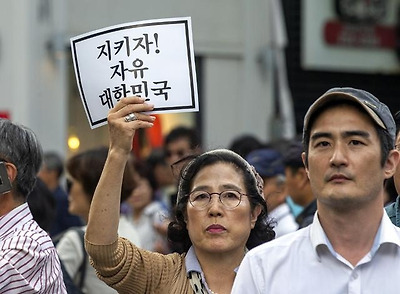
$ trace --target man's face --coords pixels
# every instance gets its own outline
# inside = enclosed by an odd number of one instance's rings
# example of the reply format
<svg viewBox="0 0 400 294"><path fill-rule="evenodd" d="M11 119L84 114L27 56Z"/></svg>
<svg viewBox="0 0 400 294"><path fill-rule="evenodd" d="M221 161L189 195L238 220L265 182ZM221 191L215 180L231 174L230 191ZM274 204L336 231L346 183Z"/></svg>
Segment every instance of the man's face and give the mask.
<svg viewBox="0 0 400 294"><path fill-rule="evenodd" d="M344 104L326 110L317 117L311 128L307 170L312 189L320 204L343 209L359 208L364 203L369 203L374 199L378 202L383 200L383 179L390 177L390 165L387 161L384 167L381 166L381 149L379 139L373 123L367 114L362 113L355 107Z"/></svg>
<svg viewBox="0 0 400 294"><path fill-rule="evenodd" d="M166 159L168 164L171 165L186 156L191 154L193 150L191 148L190 143L188 139L184 137L183 137L171 142L167 145L165 146L166 154Z"/></svg>

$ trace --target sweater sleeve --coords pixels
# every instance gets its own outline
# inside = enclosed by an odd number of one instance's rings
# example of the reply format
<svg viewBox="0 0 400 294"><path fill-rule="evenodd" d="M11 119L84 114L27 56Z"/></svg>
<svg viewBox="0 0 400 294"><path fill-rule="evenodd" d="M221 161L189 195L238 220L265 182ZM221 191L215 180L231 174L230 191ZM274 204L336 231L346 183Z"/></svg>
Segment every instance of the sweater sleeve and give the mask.
<svg viewBox="0 0 400 294"><path fill-rule="evenodd" d="M120 293L171 293L167 290L175 288L177 282L182 283L186 278L186 273L184 259L184 255L180 255L176 253L165 255L154 252L147 251L139 248L125 238L119 237L116 241L108 245L97 245L85 240L86 249L90 257L91 265L94 267L99 278L112 287Z"/></svg>

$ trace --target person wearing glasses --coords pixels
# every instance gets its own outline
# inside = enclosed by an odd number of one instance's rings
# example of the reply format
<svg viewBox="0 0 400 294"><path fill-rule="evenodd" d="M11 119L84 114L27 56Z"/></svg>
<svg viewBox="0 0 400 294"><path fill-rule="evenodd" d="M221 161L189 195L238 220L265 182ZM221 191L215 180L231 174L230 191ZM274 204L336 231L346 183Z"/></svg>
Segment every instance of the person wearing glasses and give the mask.
<svg viewBox="0 0 400 294"><path fill-rule="evenodd" d="M177 202L174 217L168 228L168 236L171 242L180 243L186 252L165 255L141 249L131 242L118 236L117 231L119 215L119 199L122 176L122 171L128 160L132 147L131 143L136 129L153 127L154 117L146 113L154 108L139 97L122 98L109 113L107 118L110 137L110 146L107 160L93 198L90 210L85 245L93 266L101 279L120 293L216 293L221 294L230 293L237 269L248 250L275 237L267 216L267 209L263 194L262 180L251 166L242 157L231 151L224 149L209 151L189 159L181 171L178 186Z"/></svg>
<svg viewBox="0 0 400 294"><path fill-rule="evenodd" d="M387 213L392 223L399 227L400 227L400 195L396 197L396 201L390 204L385 207ZM399 111L394 115L394 119L396 124L396 136L395 147L399 152L400 150L400 111ZM400 187L400 166L397 166L397 168L395 174L393 175L393 179L396 190L399 195Z"/></svg>

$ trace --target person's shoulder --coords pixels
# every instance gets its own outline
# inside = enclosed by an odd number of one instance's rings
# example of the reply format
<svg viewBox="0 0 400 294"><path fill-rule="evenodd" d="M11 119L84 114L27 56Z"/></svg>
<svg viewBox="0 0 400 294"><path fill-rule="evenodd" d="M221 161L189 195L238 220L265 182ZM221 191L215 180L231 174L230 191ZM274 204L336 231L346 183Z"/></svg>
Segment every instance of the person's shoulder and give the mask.
<svg viewBox="0 0 400 294"><path fill-rule="evenodd" d="M398 225L400 224L400 220L398 216L400 215L400 196L398 196L395 202L391 203L385 207L385 210L388 216L393 224Z"/></svg>
<svg viewBox="0 0 400 294"><path fill-rule="evenodd" d="M273 254L277 251L283 252L284 251L289 251L300 246L306 242L310 242L310 227L306 227L291 233L289 233L280 237L270 241L262 244L250 250L248 253L249 256L266 255Z"/></svg>
<svg viewBox="0 0 400 294"><path fill-rule="evenodd" d="M21 226L16 227L3 239L1 243L2 249L6 249L19 251L24 252L42 252L55 249L52 241L48 233L41 228L39 226L34 220L31 220Z"/></svg>
<svg viewBox="0 0 400 294"><path fill-rule="evenodd" d="M386 213L387 213L389 217L395 216L396 210L396 202L393 202L391 203L386 206L385 207Z"/></svg>
<svg viewBox="0 0 400 294"><path fill-rule="evenodd" d="M165 208L164 204L159 201L153 201L147 205L144 211L145 214L148 215L161 214L166 213L167 211Z"/></svg>
<svg viewBox="0 0 400 294"><path fill-rule="evenodd" d="M63 200L67 199L68 201L68 193L60 186L58 186L53 192L53 196L58 200Z"/></svg>

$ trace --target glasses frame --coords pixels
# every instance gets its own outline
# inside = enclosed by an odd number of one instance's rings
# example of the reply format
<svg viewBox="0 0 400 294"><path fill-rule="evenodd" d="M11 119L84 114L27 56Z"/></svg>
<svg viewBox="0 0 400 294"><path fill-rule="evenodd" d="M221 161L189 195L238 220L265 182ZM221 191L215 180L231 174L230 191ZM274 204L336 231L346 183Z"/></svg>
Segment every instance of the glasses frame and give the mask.
<svg viewBox="0 0 400 294"><path fill-rule="evenodd" d="M223 207L229 210L232 210L238 207L242 201L242 196L246 196L248 197L251 195L248 195L239 191L231 189L230 189L219 192L216 192L210 193L206 191L193 191L187 195L188 199L189 204L190 203L192 207L198 210L204 210L210 204L212 199L212 195L218 195L219 202L223 205ZM239 201L237 205L233 207L229 207L224 204L221 199L221 195L226 192L234 192L239 193L240 196ZM203 206L199 207L194 205L191 200L191 195L196 192L200 192L208 194L210 196L208 202L208 203Z"/></svg>

